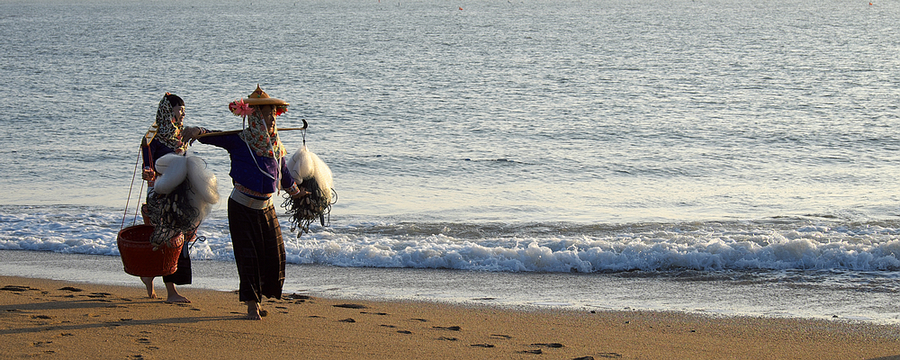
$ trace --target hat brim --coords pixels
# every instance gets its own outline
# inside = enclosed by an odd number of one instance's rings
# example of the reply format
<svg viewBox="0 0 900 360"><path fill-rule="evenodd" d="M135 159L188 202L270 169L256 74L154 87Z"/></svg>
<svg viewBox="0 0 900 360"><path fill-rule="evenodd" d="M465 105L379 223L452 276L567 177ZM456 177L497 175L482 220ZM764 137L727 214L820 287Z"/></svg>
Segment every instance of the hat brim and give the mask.
<svg viewBox="0 0 900 360"><path fill-rule="evenodd" d="M289 104L283 100L269 97L270 98L247 98L243 99L244 103L245 103L251 106L271 105L282 106L289 106Z"/></svg>

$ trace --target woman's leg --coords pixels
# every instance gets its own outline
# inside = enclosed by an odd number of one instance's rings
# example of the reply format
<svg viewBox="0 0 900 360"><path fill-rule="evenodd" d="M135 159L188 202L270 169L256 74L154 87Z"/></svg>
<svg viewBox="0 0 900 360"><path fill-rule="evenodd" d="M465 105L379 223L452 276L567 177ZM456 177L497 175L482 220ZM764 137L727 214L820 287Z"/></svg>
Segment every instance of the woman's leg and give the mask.
<svg viewBox="0 0 900 360"><path fill-rule="evenodd" d="M192 276L191 261L189 251L189 243L185 241L181 254L179 255L176 272L170 275L162 276L167 290L167 297L166 302L171 303L190 303L190 300L178 293L176 289L175 285L184 285L192 283ZM190 238L185 237L187 241Z"/></svg>
<svg viewBox="0 0 900 360"><path fill-rule="evenodd" d="M144 284L146 288L147 292L149 298L155 298L157 297L153 286L153 281L154 277L141 277L140 279Z"/></svg>
<svg viewBox="0 0 900 360"><path fill-rule="evenodd" d="M254 302L258 304L261 300L258 249L258 244L262 242L260 235L261 230L260 215L261 211L248 208L229 198L228 209L229 227L231 235L235 261L240 279L239 300L243 302Z"/></svg>

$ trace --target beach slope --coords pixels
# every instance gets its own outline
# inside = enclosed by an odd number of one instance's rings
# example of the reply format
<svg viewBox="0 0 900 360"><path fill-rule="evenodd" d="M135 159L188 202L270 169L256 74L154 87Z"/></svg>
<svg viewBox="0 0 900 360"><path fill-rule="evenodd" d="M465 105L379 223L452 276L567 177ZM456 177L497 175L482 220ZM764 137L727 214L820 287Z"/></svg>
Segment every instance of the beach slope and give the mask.
<svg viewBox="0 0 900 360"><path fill-rule="evenodd" d="M840 359L895 359L900 352L900 330L896 327L835 321L704 316L678 313L625 311L607 312L580 312L551 310L529 311L411 302L376 302L318 298L286 293L283 299L263 303L269 314L260 321L245 320L246 310L234 293L186 288L180 291L193 301L188 304L168 304L158 299L148 299L137 278L133 288L15 277L0 277L0 333L3 339L0 358L95 359L226 359L266 358L367 359Z"/></svg>

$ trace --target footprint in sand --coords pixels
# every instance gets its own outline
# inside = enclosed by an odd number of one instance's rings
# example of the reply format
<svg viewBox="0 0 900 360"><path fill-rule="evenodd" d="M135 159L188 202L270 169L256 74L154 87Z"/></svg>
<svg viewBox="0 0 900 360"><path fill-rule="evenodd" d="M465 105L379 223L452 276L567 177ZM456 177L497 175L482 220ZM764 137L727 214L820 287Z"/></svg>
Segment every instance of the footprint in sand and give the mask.
<svg viewBox="0 0 900 360"><path fill-rule="evenodd" d="M68 286L58 289L58 290L74 292L79 292L83 291L82 289L69 286Z"/></svg>
<svg viewBox="0 0 900 360"><path fill-rule="evenodd" d="M491 334L490 336L491 338L504 339L512 339L512 336L499 334Z"/></svg>
<svg viewBox="0 0 900 360"><path fill-rule="evenodd" d="M458 341L458 339L457 338L449 337L440 337L436 339L438 340L445 341Z"/></svg>
<svg viewBox="0 0 900 360"><path fill-rule="evenodd" d="M364 309L368 308L364 305L356 304L336 304L338 305L333 305L333 307L343 308L356 309Z"/></svg>
<svg viewBox="0 0 900 360"><path fill-rule="evenodd" d="M412 332L407 330L398 330L397 333L406 334L412 334Z"/></svg>
<svg viewBox="0 0 900 360"><path fill-rule="evenodd" d="M445 330L456 331L461 331L461 327L459 326L449 326L447 327L433 326L433 329Z"/></svg>
<svg viewBox="0 0 900 360"><path fill-rule="evenodd" d="M560 343L534 343L530 345L533 346L551 348L561 348L565 346ZM536 349L532 350L528 350L522 351L522 353L531 354L543 354L543 351L540 349Z"/></svg>
<svg viewBox="0 0 900 360"><path fill-rule="evenodd" d="M8 285L1 288L0 289L0 290L5 291L21 292L30 290L34 290L36 291L40 289L33 288L26 286L12 285Z"/></svg>
<svg viewBox="0 0 900 360"><path fill-rule="evenodd" d="M47 315L32 315L31 319L43 319L47 320L52 319L52 317Z"/></svg>
<svg viewBox="0 0 900 360"><path fill-rule="evenodd" d="M346 318L348 319L339 320L339 322L353 323L357 322L352 318Z"/></svg>
<svg viewBox="0 0 900 360"><path fill-rule="evenodd" d="M377 315L384 316L388 315L388 313L380 312L360 312L360 314L366 314Z"/></svg>
<svg viewBox="0 0 900 360"><path fill-rule="evenodd" d="M473 344L469 346L475 347L492 348L496 347L494 346L496 345L489 344L483 343L485 344Z"/></svg>
<svg viewBox="0 0 900 360"><path fill-rule="evenodd" d="M108 302L111 301L105 298L109 297L113 294L105 293L93 293L86 295L81 295L92 299L95 301L99 301Z"/></svg>

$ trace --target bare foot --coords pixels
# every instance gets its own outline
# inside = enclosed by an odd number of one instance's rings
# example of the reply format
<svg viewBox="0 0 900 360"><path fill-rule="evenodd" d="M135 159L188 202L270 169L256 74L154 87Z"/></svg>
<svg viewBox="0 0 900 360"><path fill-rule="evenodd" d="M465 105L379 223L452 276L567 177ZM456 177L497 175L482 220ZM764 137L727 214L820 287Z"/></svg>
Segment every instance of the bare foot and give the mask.
<svg viewBox="0 0 900 360"><path fill-rule="evenodd" d="M166 300L167 303L191 303L191 301L185 297L179 294L175 294L173 295L169 295Z"/></svg>
<svg viewBox="0 0 900 360"><path fill-rule="evenodd" d="M254 301L247 301L247 314L248 319L253 320L260 320L264 313L267 315L266 311L260 309L258 303Z"/></svg>
<svg viewBox="0 0 900 360"><path fill-rule="evenodd" d="M167 296L166 303L190 303L191 301L185 297L179 294L176 289L174 283L167 282L165 283L167 290Z"/></svg>
<svg viewBox="0 0 900 360"><path fill-rule="evenodd" d="M149 298L153 298L153 299L157 298L153 285L153 281L154 277L140 277L141 281L143 282L146 287L147 293Z"/></svg>

